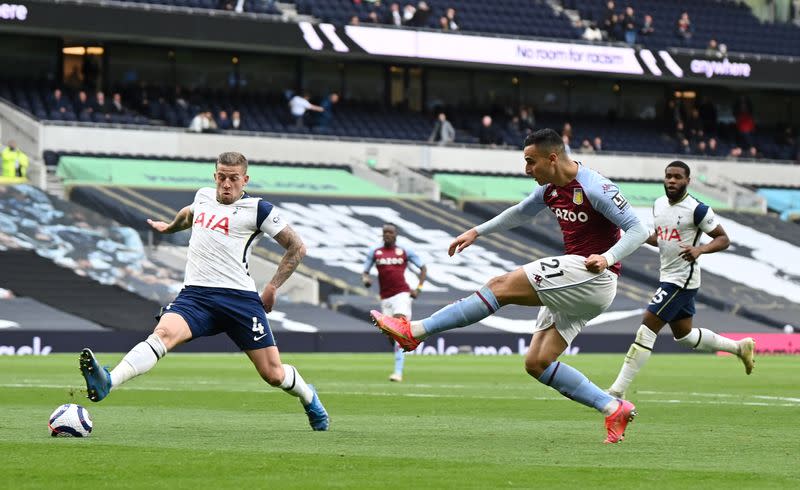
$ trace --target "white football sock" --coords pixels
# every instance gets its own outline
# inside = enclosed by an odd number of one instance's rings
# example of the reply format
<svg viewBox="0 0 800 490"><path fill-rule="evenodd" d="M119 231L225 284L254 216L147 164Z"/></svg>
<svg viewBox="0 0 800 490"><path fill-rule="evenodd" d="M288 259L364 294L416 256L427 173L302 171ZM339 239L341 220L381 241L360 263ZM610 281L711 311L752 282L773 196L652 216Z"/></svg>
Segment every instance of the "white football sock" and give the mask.
<svg viewBox="0 0 800 490"><path fill-rule="evenodd" d="M705 328L693 328L688 335L680 339L674 339L680 344L691 348L695 350L707 352L714 352L721 351L733 354L738 355L739 351L739 347L737 342L733 340L715 333Z"/></svg>
<svg viewBox="0 0 800 490"><path fill-rule="evenodd" d="M650 357L654 344L658 335L645 325L641 325L638 329L634 343L630 347L627 353L622 367L616 379L608 391L620 394L625 393L636 375L644 366Z"/></svg>
<svg viewBox="0 0 800 490"><path fill-rule="evenodd" d="M151 334L145 341L141 342L128 352L122 360L110 373L113 389L134 377L145 373L154 367L158 360L163 357L167 353L167 349L160 337L155 334Z"/></svg>
<svg viewBox="0 0 800 490"><path fill-rule="evenodd" d="M313 397L313 393L295 367L287 364L283 364L284 372L284 381L278 386L288 393L300 398L303 405L305 406L312 402Z"/></svg>
<svg viewBox="0 0 800 490"><path fill-rule="evenodd" d="M613 414L619 408L620 404L620 402L616 399L612 399L602 410L603 415L607 417Z"/></svg>
<svg viewBox="0 0 800 490"><path fill-rule="evenodd" d="M412 321L410 324L410 329L413 336L417 339L422 340L428 336L427 332L423 326L421 321Z"/></svg>

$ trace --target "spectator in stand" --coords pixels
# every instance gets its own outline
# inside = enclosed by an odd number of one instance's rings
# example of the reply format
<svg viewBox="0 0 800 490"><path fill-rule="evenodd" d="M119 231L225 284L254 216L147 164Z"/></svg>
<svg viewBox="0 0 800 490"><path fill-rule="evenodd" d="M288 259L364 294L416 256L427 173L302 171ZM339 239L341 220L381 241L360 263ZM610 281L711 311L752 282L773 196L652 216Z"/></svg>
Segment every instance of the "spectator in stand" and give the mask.
<svg viewBox="0 0 800 490"><path fill-rule="evenodd" d="M699 110L695 107L691 112L688 120L685 126L690 140L695 142L703 139L705 135L703 129L703 122L700 117Z"/></svg>
<svg viewBox="0 0 800 490"><path fill-rule="evenodd" d="M683 121L679 120L675 123L674 135L675 139L680 142L681 140L686 139L686 134L685 127Z"/></svg>
<svg viewBox="0 0 800 490"><path fill-rule="evenodd" d="M763 156L758 150L755 146L750 146L747 152L747 157L753 159L758 159L763 158Z"/></svg>
<svg viewBox="0 0 800 490"><path fill-rule="evenodd" d="M110 113L121 115L126 113L126 110L122 104L121 93L115 92L112 96L112 102L109 108Z"/></svg>
<svg viewBox="0 0 800 490"><path fill-rule="evenodd" d="M633 7L627 6L625 10L625 13L622 19L622 25L625 42L630 45L635 45L637 38L637 23Z"/></svg>
<svg viewBox="0 0 800 490"><path fill-rule="evenodd" d="M235 130L239 130L243 129L240 111L236 110L235 109L232 113L231 118L231 128L229 129Z"/></svg>
<svg viewBox="0 0 800 490"><path fill-rule="evenodd" d="M603 41L603 36L602 32L594 22L590 22L587 26L581 36L584 40L591 41Z"/></svg>
<svg viewBox="0 0 800 490"><path fill-rule="evenodd" d="M446 16L441 16L439 20L439 28L443 31L449 31L450 29L448 20Z"/></svg>
<svg viewBox="0 0 800 490"><path fill-rule="evenodd" d="M684 11L681 15L677 21L676 26L676 34L683 45L688 45L693 35L693 28L688 12Z"/></svg>
<svg viewBox="0 0 800 490"><path fill-rule="evenodd" d="M729 158L733 158L737 159L742 157L743 153L743 151L741 147L737 146L730 150L729 157Z"/></svg>
<svg viewBox="0 0 800 490"><path fill-rule="evenodd" d="M499 133L493 123L492 119L488 114L482 117L481 126L478 131L478 139L480 144L495 146L500 143L500 138Z"/></svg>
<svg viewBox="0 0 800 490"><path fill-rule="evenodd" d="M595 151L598 152L603 151L603 142L601 137L600 136L596 136L593 141L593 146Z"/></svg>
<svg viewBox="0 0 800 490"><path fill-rule="evenodd" d="M713 58L722 58L722 54L719 47L717 40L715 38L711 38L708 43L705 53L706 57Z"/></svg>
<svg viewBox="0 0 800 490"><path fill-rule="evenodd" d="M602 21L602 25L603 29L607 32L609 37L612 36L613 31L615 30L618 19L615 10L615 2L610 0L609 0L603 15Z"/></svg>
<svg viewBox="0 0 800 490"><path fill-rule="evenodd" d="M311 110L317 112L322 112L325 110L320 106L314 105L309 101L310 97L309 93L304 93L303 96L295 95L289 100L290 113L294 119L294 127L298 129L305 127L305 115L308 110Z"/></svg>
<svg viewBox="0 0 800 490"><path fill-rule="evenodd" d="M78 92L78 97L75 106L76 114L79 116L90 115L94 109L88 99L87 93L83 90Z"/></svg>
<svg viewBox="0 0 800 490"><path fill-rule="evenodd" d="M106 120L110 119L110 113L111 109L105 98L104 92L100 91L97 91L95 96L94 107L94 114L102 114Z"/></svg>
<svg viewBox="0 0 800 490"><path fill-rule="evenodd" d="M711 100L709 96L704 96L698 108L700 118L702 121L704 132L708 135L712 135L716 134L717 126L717 110L714 104Z"/></svg>
<svg viewBox="0 0 800 490"><path fill-rule="evenodd" d="M737 138L737 142L740 146L749 147L753 146L753 137L756 128L752 112L752 104L746 96L740 96L734 106L734 115L736 120Z"/></svg>
<svg viewBox="0 0 800 490"><path fill-rule="evenodd" d="M378 24L380 23L377 12L373 10L368 13L366 22L369 24Z"/></svg>
<svg viewBox="0 0 800 490"><path fill-rule="evenodd" d="M334 92L324 98L320 106L324 110L319 113L318 122L318 129L323 130L327 130L330 126L332 122L334 114L334 107L339 101L339 97L338 93Z"/></svg>
<svg viewBox="0 0 800 490"><path fill-rule="evenodd" d="M596 151L595 150L588 138L584 138L578 150L579 153L593 153Z"/></svg>
<svg viewBox="0 0 800 490"><path fill-rule="evenodd" d="M429 18L431 13L431 9L430 8L425 1L419 1L411 21L410 20L409 25L416 27L427 27Z"/></svg>
<svg viewBox="0 0 800 490"><path fill-rule="evenodd" d="M646 37L651 35L655 33L655 29L654 22L652 15L646 14L643 21L642 26L639 31L642 36Z"/></svg>
<svg viewBox="0 0 800 490"><path fill-rule="evenodd" d="M62 113L62 114L68 112L69 108L69 103L62 93L61 89L56 88L48 99L48 103L50 111L56 111Z"/></svg>
<svg viewBox="0 0 800 490"><path fill-rule="evenodd" d="M697 141L696 149L695 153L700 156L707 156L708 154L708 149L706 141L702 140L701 139L698 143Z"/></svg>
<svg viewBox="0 0 800 490"><path fill-rule="evenodd" d="M562 134L562 141L564 145L565 152L567 155L571 155L572 151L571 152L570 141L571 137L565 134Z"/></svg>
<svg viewBox="0 0 800 490"><path fill-rule="evenodd" d="M416 12L416 8L410 4L406 4L403 9L402 21L403 25L413 25L412 21Z"/></svg>
<svg viewBox="0 0 800 490"><path fill-rule="evenodd" d="M218 114L217 123L217 127L221 130L227 130L231 129L231 122L226 111L221 109Z"/></svg>
<svg viewBox="0 0 800 490"><path fill-rule="evenodd" d="M348 23L350 25L357 26L360 24L360 20L358 16L356 15L352 15Z"/></svg>
<svg viewBox="0 0 800 490"><path fill-rule="evenodd" d="M562 128L562 130L561 134L566 136L570 138L570 140L573 136L573 132L572 127L570 122L565 122Z"/></svg>
<svg viewBox="0 0 800 490"><path fill-rule="evenodd" d="M531 133L535 127L535 119L531 112L526 107L521 107L519 113L517 120L517 127L516 129L524 135Z"/></svg>
<svg viewBox="0 0 800 490"><path fill-rule="evenodd" d="M445 18L446 16L448 22L449 30L456 31L460 29L459 22L457 19L456 9L452 7L448 7L446 11Z"/></svg>
<svg viewBox="0 0 800 490"><path fill-rule="evenodd" d="M26 178L29 164L28 156L19 148L14 140L10 140L7 147L0 153L0 176L5 177L19 177Z"/></svg>
<svg viewBox="0 0 800 490"><path fill-rule="evenodd" d="M400 7L397 2L393 2L390 6L389 10L384 18L383 22L384 24L393 25L398 27L403 25L403 16L400 11Z"/></svg>
<svg viewBox="0 0 800 490"><path fill-rule="evenodd" d="M210 111L200 111L195 115L190 124L188 130L192 132L201 133L212 132L212 120ZM216 125L215 123L213 129L216 129Z"/></svg>
<svg viewBox="0 0 800 490"><path fill-rule="evenodd" d="M692 149L689 140L686 138L682 138L679 142L678 146L676 150L677 153L680 154L688 155L692 153Z"/></svg>
<svg viewBox="0 0 800 490"><path fill-rule="evenodd" d="M719 151L717 139L712 137L708 140L707 151L707 155L710 156L719 156Z"/></svg>
<svg viewBox="0 0 800 490"><path fill-rule="evenodd" d="M431 133L428 139L429 142L438 142L439 145L446 145L455 141L455 131L451 123L447 119L445 113L442 112L438 114L437 120Z"/></svg>

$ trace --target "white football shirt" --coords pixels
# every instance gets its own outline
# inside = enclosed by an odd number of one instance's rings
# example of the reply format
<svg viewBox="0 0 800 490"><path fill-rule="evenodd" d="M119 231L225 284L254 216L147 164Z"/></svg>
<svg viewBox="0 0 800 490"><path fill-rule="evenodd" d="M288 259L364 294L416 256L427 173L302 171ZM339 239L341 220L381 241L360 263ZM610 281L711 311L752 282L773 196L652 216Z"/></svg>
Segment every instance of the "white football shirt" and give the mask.
<svg viewBox="0 0 800 490"><path fill-rule="evenodd" d="M273 237L287 225L272 204L259 198L252 197L245 193L240 199L229 205L219 203L216 199L216 192L214 188L206 187L198 191L191 206L193 221L191 236L189 244L184 286L197 286L227 288L241 290L256 291L255 284L248 271L251 251L263 232Z"/></svg>
<svg viewBox="0 0 800 490"><path fill-rule="evenodd" d="M660 263L660 281L674 284L687 289L699 288L701 282L699 262L687 262L679 254L684 250L680 245L697 246L702 232L708 233L715 229L720 223L712 209L687 193L679 202L671 204L666 196L662 196L655 201L653 209L655 230L659 247Z"/></svg>

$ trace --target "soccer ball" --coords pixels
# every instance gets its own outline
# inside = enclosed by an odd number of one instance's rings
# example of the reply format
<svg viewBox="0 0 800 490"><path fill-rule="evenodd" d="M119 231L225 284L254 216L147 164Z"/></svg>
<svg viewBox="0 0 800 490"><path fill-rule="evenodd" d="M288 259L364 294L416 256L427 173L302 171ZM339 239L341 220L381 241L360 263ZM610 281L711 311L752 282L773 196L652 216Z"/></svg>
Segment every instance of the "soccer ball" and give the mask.
<svg viewBox="0 0 800 490"><path fill-rule="evenodd" d="M92 433L93 424L88 412L85 408L79 405L70 403L59 406L50 416L48 426L52 437L87 437Z"/></svg>

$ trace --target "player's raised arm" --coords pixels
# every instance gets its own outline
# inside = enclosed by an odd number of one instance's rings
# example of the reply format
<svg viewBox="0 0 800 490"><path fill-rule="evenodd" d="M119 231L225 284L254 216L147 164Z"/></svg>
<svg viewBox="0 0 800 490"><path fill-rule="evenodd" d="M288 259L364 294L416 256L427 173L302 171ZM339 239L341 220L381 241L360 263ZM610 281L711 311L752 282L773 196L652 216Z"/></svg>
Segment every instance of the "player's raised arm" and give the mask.
<svg viewBox="0 0 800 490"><path fill-rule="evenodd" d="M192 226L193 217L192 206L190 205L181 209L176 215L172 222L168 223L161 221L155 221L151 219L147 219L147 222L152 228L161 233L174 233L188 229Z"/></svg>
<svg viewBox="0 0 800 490"><path fill-rule="evenodd" d="M539 186L525 199L519 203L505 210L497 216L459 235L450 245L448 251L449 256L459 253L472 244L480 236L511 229L527 222L540 211L546 207L544 200L544 192L545 186Z"/></svg>
<svg viewBox="0 0 800 490"><path fill-rule="evenodd" d="M262 301L267 312L270 312L274 304L276 291L291 275L298 266L306 254L306 248L301 238L289 225L285 225L285 227L273 237L285 250L284 254L273 277L267 285L261 295Z"/></svg>
<svg viewBox="0 0 800 490"><path fill-rule="evenodd" d="M610 221L618 226L625 232L621 239L607 251L601 255L590 255L585 262L587 269L593 272L599 272L621 260L632 253L648 240L650 233L640 220L617 186L607 179L601 181L591 182L584 186L592 205Z"/></svg>

